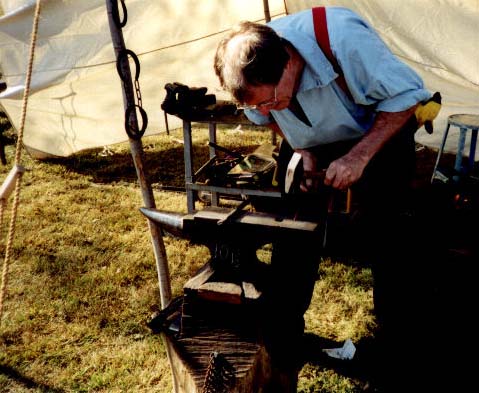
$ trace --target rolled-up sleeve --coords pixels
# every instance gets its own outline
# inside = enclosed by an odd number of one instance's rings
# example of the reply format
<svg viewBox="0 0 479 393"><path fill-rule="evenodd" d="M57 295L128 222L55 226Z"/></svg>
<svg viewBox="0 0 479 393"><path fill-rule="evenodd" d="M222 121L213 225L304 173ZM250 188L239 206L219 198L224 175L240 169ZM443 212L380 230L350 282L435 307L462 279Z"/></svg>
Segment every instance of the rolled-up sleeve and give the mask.
<svg viewBox="0 0 479 393"><path fill-rule="evenodd" d="M414 70L392 53L379 36L366 22L350 10L343 9L333 14L330 17L336 19L336 23L330 23L328 14L328 28L330 36L332 50L338 61L355 102L364 105L375 105L377 111L394 112L402 111L430 97L431 93L425 88L421 78ZM338 25L342 28L334 28Z"/></svg>

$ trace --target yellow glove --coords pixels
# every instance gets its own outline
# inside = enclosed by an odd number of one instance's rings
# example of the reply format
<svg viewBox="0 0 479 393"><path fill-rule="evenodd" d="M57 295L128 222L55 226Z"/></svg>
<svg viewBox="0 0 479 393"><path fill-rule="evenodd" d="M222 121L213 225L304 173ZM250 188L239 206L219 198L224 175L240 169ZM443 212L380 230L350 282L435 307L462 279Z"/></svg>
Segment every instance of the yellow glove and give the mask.
<svg viewBox="0 0 479 393"><path fill-rule="evenodd" d="M435 92L431 98L424 102L420 103L416 109L415 114L416 119L418 124L418 128L424 125L426 131L431 135L433 131L433 121L437 116L441 108L441 96L439 92Z"/></svg>

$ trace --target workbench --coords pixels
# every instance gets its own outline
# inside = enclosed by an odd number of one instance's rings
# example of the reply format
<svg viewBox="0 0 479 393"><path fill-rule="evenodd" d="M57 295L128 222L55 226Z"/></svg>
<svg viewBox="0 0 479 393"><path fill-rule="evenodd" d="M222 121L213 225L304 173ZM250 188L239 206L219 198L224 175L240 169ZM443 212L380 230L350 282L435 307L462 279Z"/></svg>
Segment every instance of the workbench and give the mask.
<svg viewBox="0 0 479 393"><path fill-rule="evenodd" d="M218 206L220 194L229 195L264 196L278 198L282 196L280 191L273 189L256 189L228 187L222 187L203 184L196 182L196 173L193 173L193 160L192 123L208 124L209 134L209 141L216 144L216 138L217 124L225 124L234 126L243 125L250 127L258 127L245 116L242 110L221 110L231 104L219 100L216 105L209 110L176 115L183 121L184 153L185 179L185 186L187 198L187 205L188 213L195 212L195 202L199 191L211 192L211 206ZM217 153L215 148L210 146L209 151L210 160L214 159Z"/></svg>

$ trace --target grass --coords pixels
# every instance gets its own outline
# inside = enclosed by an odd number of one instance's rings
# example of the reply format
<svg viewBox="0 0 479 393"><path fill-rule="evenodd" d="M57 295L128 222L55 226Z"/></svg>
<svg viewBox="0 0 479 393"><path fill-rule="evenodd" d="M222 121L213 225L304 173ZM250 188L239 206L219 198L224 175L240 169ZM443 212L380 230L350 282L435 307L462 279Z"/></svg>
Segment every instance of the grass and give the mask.
<svg viewBox="0 0 479 393"><path fill-rule="evenodd" d="M159 293L156 269L146 220L137 210L142 206L141 194L129 151L127 143L77 154L73 157L37 162L24 153L21 162L27 169L23 179L4 312L0 329L0 393L13 392L172 392L172 380L164 347L160 336L152 334L146 325L151 314L159 309ZM339 344L349 337L355 342L370 338L373 328L371 272L368 268L354 263L340 263L324 260L321 266L312 304L306 315L307 332ZM186 199L184 193L165 191L160 186L183 187L183 150L180 131L175 130L170 133L143 139L145 162L158 209L186 212ZM185 240L168 238L164 239L168 257L173 296L181 294L183 283L210 257L205 247L189 245ZM365 379L345 375L335 369L308 362L300 373L299 392L360 392L364 386ZM218 144L244 152L250 151L270 138L267 132L219 129ZM194 131L196 168L207 159L207 130ZM7 166L0 166L0 176L5 177L14 158L14 145L8 144L6 150ZM10 211L10 204L5 212L1 234L6 240Z"/></svg>

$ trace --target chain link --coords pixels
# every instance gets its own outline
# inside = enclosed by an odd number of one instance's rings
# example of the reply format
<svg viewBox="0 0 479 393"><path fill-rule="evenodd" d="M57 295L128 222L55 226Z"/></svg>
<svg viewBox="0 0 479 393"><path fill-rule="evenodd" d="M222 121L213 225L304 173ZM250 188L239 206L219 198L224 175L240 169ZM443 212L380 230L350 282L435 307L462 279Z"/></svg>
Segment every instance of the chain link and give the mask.
<svg viewBox="0 0 479 393"><path fill-rule="evenodd" d="M134 82L137 99L137 104L141 109L142 105L142 99L140 87L138 78L137 80L136 78Z"/></svg>
<svg viewBox="0 0 479 393"><path fill-rule="evenodd" d="M118 1L113 1L112 4L112 16L115 23L118 28L122 28L126 25L128 16L127 13L127 9L124 0L120 0L122 8L123 16L123 20L120 20L120 15L118 5Z"/></svg>
<svg viewBox="0 0 479 393"><path fill-rule="evenodd" d="M128 49L124 49L117 55L117 71L124 85L127 81L127 77L123 74L122 63L124 61L129 61L130 56L133 60L135 65L134 84L136 99L136 104L130 104L125 111L125 130L127 134L131 139L138 140L141 138L146 130L148 123L148 117L145 111L142 107L142 96L139 82L140 68L140 64L137 55L132 51ZM136 117L131 118L138 108L142 121L142 125L140 129L138 127L138 118Z"/></svg>

